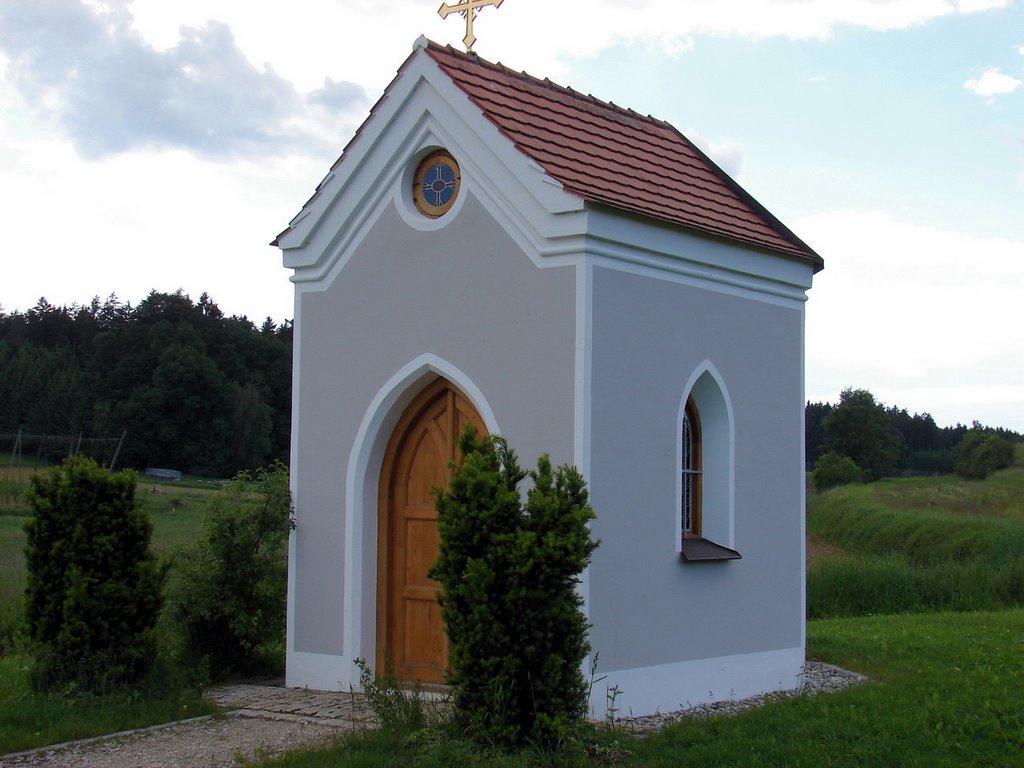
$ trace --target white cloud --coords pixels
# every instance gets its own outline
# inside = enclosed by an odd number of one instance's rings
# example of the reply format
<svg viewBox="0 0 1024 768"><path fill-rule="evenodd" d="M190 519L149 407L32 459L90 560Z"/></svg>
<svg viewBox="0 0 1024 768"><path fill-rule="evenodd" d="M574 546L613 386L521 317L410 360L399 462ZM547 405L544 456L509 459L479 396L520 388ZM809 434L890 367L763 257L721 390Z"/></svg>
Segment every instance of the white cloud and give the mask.
<svg viewBox="0 0 1024 768"><path fill-rule="evenodd" d="M5 281L1 299L6 310L30 308L44 294L54 305L71 304L115 292L123 299L137 302L153 289L172 292L180 287L195 298L207 290L226 314L246 314L257 322L270 313L277 320L293 317L291 288L278 252L267 245L294 214L332 158L259 158L252 162L228 160L206 161L180 150L157 153L131 153L78 163L71 145L62 140L23 140L0 132L0 178L15 178L18 182L0 184L0 207L9 223L8 252L17 255L17 279Z"/></svg>
<svg viewBox="0 0 1024 768"><path fill-rule="evenodd" d="M980 77L966 81L963 87L982 97L989 97L1006 94L1014 91L1022 85L1022 81L1018 79L1000 72L997 66L984 71Z"/></svg>
<svg viewBox="0 0 1024 768"><path fill-rule="evenodd" d="M65 134L83 156L95 158L147 147L167 148L184 147L208 156L275 154L316 141L301 123L312 105L270 67L255 68L236 45L230 26L220 21L208 21L199 27L183 27L175 46L159 52L131 27L132 17L122 4L64 2L0 5L0 48L8 55L7 76L36 115ZM365 106L366 98L358 85L329 81L315 95L316 107L338 113Z"/></svg>
<svg viewBox="0 0 1024 768"><path fill-rule="evenodd" d="M686 136L730 176L734 178L740 176L744 155L744 148L739 142L727 137L715 141L709 140L696 132L689 132Z"/></svg>
<svg viewBox="0 0 1024 768"><path fill-rule="evenodd" d="M532 0L520 0L481 11L475 22L481 56L557 80L566 75L568 58L593 56L618 43L640 43L660 48L671 56L689 51L701 34L750 38L825 39L842 25L882 30L907 28L955 14L970 14L1008 6L1010 0L731 0L722 3L705 0ZM289 3L260 3L257 10L239 13L238 0L135 0L130 5L133 29L160 51L176 45L181 24L201 28L209 19L229 20L237 45L251 62L274 61L274 70L304 92L318 87L326 75L336 80L357 80L370 94L381 91L420 34L458 48L465 29L459 15L440 20L435 7L418 0L339 2L335 0L295 0Z"/></svg>
<svg viewBox="0 0 1024 768"><path fill-rule="evenodd" d="M957 0L956 5L959 12L964 14L1006 7L1010 4L1010 0Z"/></svg>
<svg viewBox="0 0 1024 768"><path fill-rule="evenodd" d="M878 212L835 211L792 222L794 229L824 257L827 268L816 276L808 307L807 340L807 387L809 400L835 400L844 386L865 386L889 404L932 413L940 423L993 419L1021 431L1024 426L1024 326L1012 321L1024 280L1024 242L978 236L936 227L915 225Z"/></svg>

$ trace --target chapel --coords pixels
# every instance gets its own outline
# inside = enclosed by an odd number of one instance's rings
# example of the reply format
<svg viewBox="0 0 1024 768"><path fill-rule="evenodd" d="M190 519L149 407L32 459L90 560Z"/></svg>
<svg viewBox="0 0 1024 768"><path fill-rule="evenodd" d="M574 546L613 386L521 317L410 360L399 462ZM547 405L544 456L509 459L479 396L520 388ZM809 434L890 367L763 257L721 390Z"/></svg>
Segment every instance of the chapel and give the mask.
<svg viewBox="0 0 1024 768"><path fill-rule="evenodd" d="M542 454L578 467L588 482L599 547L580 584L600 681L591 705L601 717L608 689L618 690L617 708L636 714L796 687L804 659L805 621L803 412L805 301L822 259L670 124L422 38L314 193L276 240L295 287L292 478L296 525L289 549L287 685L335 690L359 686L357 659L378 666L389 656L401 680L442 684L448 654L435 583L425 575L437 556L438 536L431 487L445 485L463 424L506 438L528 467Z"/></svg>

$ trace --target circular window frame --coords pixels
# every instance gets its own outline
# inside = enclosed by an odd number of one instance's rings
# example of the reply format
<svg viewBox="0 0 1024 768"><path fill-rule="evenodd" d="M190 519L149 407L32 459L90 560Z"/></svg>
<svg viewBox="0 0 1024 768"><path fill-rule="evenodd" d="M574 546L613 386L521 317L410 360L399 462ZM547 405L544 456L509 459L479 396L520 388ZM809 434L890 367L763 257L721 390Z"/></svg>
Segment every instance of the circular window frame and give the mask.
<svg viewBox="0 0 1024 768"><path fill-rule="evenodd" d="M412 184L412 191L414 206L419 213L431 219L438 219L450 210L458 199L461 187L461 171L457 162L450 153L443 149L433 151L420 160L413 175ZM449 199L440 205L433 205L426 197L423 190L424 179L428 171L439 163L445 165L452 171L454 178L454 189Z"/></svg>

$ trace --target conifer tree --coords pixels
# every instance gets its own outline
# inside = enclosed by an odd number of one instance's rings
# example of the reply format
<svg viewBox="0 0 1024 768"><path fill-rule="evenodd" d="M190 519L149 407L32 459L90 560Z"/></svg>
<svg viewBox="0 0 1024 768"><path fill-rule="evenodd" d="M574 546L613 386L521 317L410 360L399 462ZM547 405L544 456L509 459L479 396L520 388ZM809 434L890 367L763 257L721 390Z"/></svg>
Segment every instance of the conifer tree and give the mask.
<svg viewBox="0 0 1024 768"><path fill-rule="evenodd" d="M110 473L86 457L76 457L42 475L33 476L29 500L33 515L27 524L27 615L30 637L36 644L35 682L41 689L73 682L86 689L101 689L140 678L147 670L155 650L154 629L161 602L162 573L150 547L151 523L134 497L136 477L135 472Z"/></svg>
<svg viewBox="0 0 1024 768"><path fill-rule="evenodd" d="M551 745L566 735L586 714L586 686L580 665L589 650L586 620L577 588L578 578L598 544L591 540L588 523L594 518L583 479L575 468L563 466L553 470L547 456L540 457L536 473L520 469L515 452L499 437L477 439L471 426L459 438L463 460L446 491L436 492L441 541L440 556L430 575L442 583L441 605L450 646L450 674L458 721L483 742L510 746L528 743ZM534 483L523 505L518 486L529 474Z"/></svg>

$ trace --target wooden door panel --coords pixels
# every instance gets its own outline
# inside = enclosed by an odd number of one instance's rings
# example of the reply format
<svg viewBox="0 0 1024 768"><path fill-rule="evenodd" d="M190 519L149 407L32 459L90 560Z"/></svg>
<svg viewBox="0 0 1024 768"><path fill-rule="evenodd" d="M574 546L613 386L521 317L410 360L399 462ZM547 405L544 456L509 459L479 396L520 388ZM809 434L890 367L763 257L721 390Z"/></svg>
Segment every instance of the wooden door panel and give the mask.
<svg viewBox="0 0 1024 768"><path fill-rule="evenodd" d="M435 515L431 519L406 520L406 538L409 543L406 550L404 581L406 586L415 587L426 587L435 593L440 587L439 583L426 575L437 559L439 548L439 533Z"/></svg>
<svg viewBox="0 0 1024 768"><path fill-rule="evenodd" d="M457 438L465 424L473 423L481 435L486 432L482 419L468 400L445 380L439 379L417 396L403 414L388 444L381 473L378 515L379 531L378 668L390 657L399 680L442 683L447 665L447 642L437 598L441 586L426 575L440 552L433 487L446 487L451 475L450 463L458 458Z"/></svg>
<svg viewBox="0 0 1024 768"><path fill-rule="evenodd" d="M443 678L437 678L437 670L443 671L447 661L443 624L435 595L429 599L405 601L405 630L404 645L406 649L405 664L406 669L414 671L422 682L442 682Z"/></svg>
<svg viewBox="0 0 1024 768"><path fill-rule="evenodd" d="M433 509L434 503L432 488L444 485L447 481L447 474L445 466L449 452L448 443L437 430L423 430L420 434L411 436L417 442L411 449L401 488L402 494L399 501L407 506L416 505Z"/></svg>

